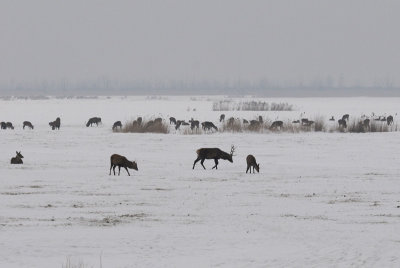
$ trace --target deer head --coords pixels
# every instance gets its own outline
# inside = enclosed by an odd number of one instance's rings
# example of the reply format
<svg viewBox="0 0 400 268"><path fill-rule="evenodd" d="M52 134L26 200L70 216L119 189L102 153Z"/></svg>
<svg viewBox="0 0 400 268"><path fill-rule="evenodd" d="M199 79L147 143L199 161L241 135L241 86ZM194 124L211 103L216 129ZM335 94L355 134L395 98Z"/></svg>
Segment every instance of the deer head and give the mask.
<svg viewBox="0 0 400 268"><path fill-rule="evenodd" d="M24 158L21 153L22 152L17 152L16 150L16 154L18 158Z"/></svg>

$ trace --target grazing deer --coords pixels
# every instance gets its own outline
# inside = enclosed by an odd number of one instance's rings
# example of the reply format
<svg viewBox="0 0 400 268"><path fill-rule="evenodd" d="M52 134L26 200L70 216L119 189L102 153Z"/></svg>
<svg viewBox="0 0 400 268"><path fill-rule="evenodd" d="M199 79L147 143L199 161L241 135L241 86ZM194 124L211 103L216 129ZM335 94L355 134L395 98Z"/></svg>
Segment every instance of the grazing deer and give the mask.
<svg viewBox="0 0 400 268"><path fill-rule="evenodd" d="M340 127L347 128L347 123L345 119L340 119L338 120L339 126Z"/></svg>
<svg viewBox="0 0 400 268"><path fill-rule="evenodd" d="M60 124L60 119L58 116L57 119L55 121L51 122L49 122L50 127L51 125L52 130L58 129L59 131L61 123Z"/></svg>
<svg viewBox="0 0 400 268"><path fill-rule="evenodd" d="M212 122L206 121L201 123L203 131L204 130L207 130L216 129L214 130L218 131L218 129Z"/></svg>
<svg viewBox="0 0 400 268"><path fill-rule="evenodd" d="M6 122L6 128L12 129L13 131L14 127L11 122Z"/></svg>
<svg viewBox="0 0 400 268"><path fill-rule="evenodd" d="M389 125L393 124L393 116L391 115L387 117L387 125Z"/></svg>
<svg viewBox="0 0 400 268"><path fill-rule="evenodd" d="M300 120L296 120L292 121L293 124L297 124L300 123Z"/></svg>
<svg viewBox="0 0 400 268"><path fill-rule="evenodd" d="M245 119L243 119L243 124L249 124L249 121Z"/></svg>
<svg viewBox="0 0 400 268"><path fill-rule="evenodd" d="M345 120L349 121L349 114L346 114L342 116L342 120Z"/></svg>
<svg viewBox="0 0 400 268"><path fill-rule="evenodd" d="M227 124L229 125L227 126L233 126L234 122L235 122L235 118L234 117L230 117L228 120Z"/></svg>
<svg viewBox="0 0 400 268"><path fill-rule="evenodd" d="M118 128L119 126L120 130L122 128L122 124L121 121L116 121L113 125L112 130L114 130Z"/></svg>
<svg viewBox="0 0 400 268"><path fill-rule="evenodd" d="M369 130L370 130L370 119L366 118L368 119L364 119L362 122L362 125L364 129Z"/></svg>
<svg viewBox="0 0 400 268"><path fill-rule="evenodd" d="M301 124L306 127L311 127L312 124L314 124L314 121L310 120L307 119L307 121Z"/></svg>
<svg viewBox="0 0 400 268"><path fill-rule="evenodd" d="M301 121L301 125L307 125L309 121L307 118L302 118Z"/></svg>
<svg viewBox="0 0 400 268"><path fill-rule="evenodd" d="M221 114L220 117L219 121L221 122L225 120L225 114Z"/></svg>
<svg viewBox="0 0 400 268"><path fill-rule="evenodd" d="M119 170L118 171L118 175L120 175L120 171L121 167L125 168L128 174L129 177L130 175L128 168L138 171L138 167L136 162L127 160L127 158L123 156L117 154L113 154L110 158L111 165L110 167L110 171L109 175L111 175L111 169L113 169L114 175L115 177L115 169L118 165Z"/></svg>
<svg viewBox="0 0 400 268"><path fill-rule="evenodd" d="M22 152L17 152L16 150L16 157L11 158L11 164L23 164L22 158L24 158L21 153Z"/></svg>
<svg viewBox="0 0 400 268"><path fill-rule="evenodd" d="M174 117L170 117L169 120L170 120L170 124L172 124L176 125L177 123L176 119Z"/></svg>
<svg viewBox="0 0 400 268"><path fill-rule="evenodd" d="M96 124L97 127L100 122L101 124L101 118L99 117L92 117L94 118L90 118L87 123L86 126L87 127L92 126L92 124Z"/></svg>
<svg viewBox="0 0 400 268"><path fill-rule="evenodd" d="M161 124L162 122L162 118L159 117L159 118L154 119L154 123L157 124Z"/></svg>
<svg viewBox="0 0 400 268"><path fill-rule="evenodd" d="M259 173L259 164L256 163L256 160L254 156L253 155L249 155L246 158L247 166L246 173L248 173L249 169L251 174L251 167L253 167L253 173L255 173L254 169L255 170Z"/></svg>
<svg viewBox="0 0 400 268"><path fill-rule="evenodd" d="M194 120L193 118L189 121L191 125L190 127L192 131L196 128L197 131L199 128L200 122L198 120Z"/></svg>
<svg viewBox="0 0 400 268"><path fill-rule="evenodd" d="M215 166L211 169L217 169L219 159L227 160L232 163L233 163L233 161L232 157L235 150L235 148L232 144L231 151L229 154L223 151L218 148L201 148L196 151L197 155L197 159L194 162L192 170L195 166L197 162L201 160L201 162L200 162L204 169L206 169L203 163L204 163L205 159L214 159L215 163Z"/></svg>
<svg viewBox="0 0 400 268"><path fill-rule="evenodd" d="M283 121L274 121L270 127L270 129L277 129L279 127L280 130L283 126Z"/></svg>
<svg viewBox="0 0 400 268"><path fill-rule="evenodd" d="M142 123L142 117L138 117L137 120L137 122L140 126Z"/></svg>
<svg viewBox="0 0 400 268"><path fill-rule="evenodd" d="M27 121L24 121L23 124L23 129L25 129L25 127L29 127L30 129L34 129L34 127L31 122Z"/></svg>
<svg viewBox="0 0 400 268"><path fill-rule="evenodd" d="M7 129L6 123L4 122L0 122L0 128L5 130L6 129Z"/></svg>

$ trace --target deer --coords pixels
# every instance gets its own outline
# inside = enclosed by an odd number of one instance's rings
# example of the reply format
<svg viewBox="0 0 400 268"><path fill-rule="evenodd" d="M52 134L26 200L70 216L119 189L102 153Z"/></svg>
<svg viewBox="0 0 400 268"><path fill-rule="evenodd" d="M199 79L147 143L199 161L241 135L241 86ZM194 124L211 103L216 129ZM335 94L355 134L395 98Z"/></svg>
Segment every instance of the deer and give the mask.
<svg viewBox="0 0 400 268"><path fill-rule="evenodd" d="M6 128L8 128L14 130L14 127L11 122L6 122Z"/></svg>
<svg viewBox="0 0 400 268"><path fill-rule="evenodd" d="M119 126L120 130L122 128L122 124L121 121L118 121L114 122L112 129L113 130L117 129Z"/></svg>
<svg viewBox="0 0 400 268"><path fill-rule="evenodd" d="M177 123L176 119L174 117L170 117L169 120L170 120L170 124L172 124L176 125Z"/></svg>
<svg viewBox="0 0 400 268"><path fill-rule="evenodd" d="M342 120L350 121L349 120L349 114L346 114L342 116Z"/></svg>
<svg viewBox="0 0 400 268"><path fill-rule="evenodd" d="M249 124L249 121L245 119L243 119L243 124Z"/></svg>
<svg viewBox="0 0 400 268"><path fill-rule="evenodd" d="M59 131L61 123L60 124L60 119L58 116L57 119L55 121L51 122L49 122L50 127L51 125L52 130L58 129Z"/></svg>
<svg viewBox="0 0 400 268"><path fill-rule="evenodd" d="M136 121L137 121L138 125L141 125L143 120L142 117L138 117Z"/></svg>
<svg viewBox="0 0 400 268"><path fill-rule="evenodd" d="M263 119L261 115L258 117L258 120L261 125L262 123L263 125Z"/></svg>
<svg viewBox="0 0 400 268"><path fill-rule="evenodd" d="M29 127L30 129L34 129L34 127L31 122L27 121L24 121L23 124L23 129L25 129L25 127Z"/></svg>
<svg viewBox="0 0 400 268"><path fill-rule="evenodd" d="M196 128L197 131L199 128L200 122L198 120L194 120L192 117L190 121L189 119L189 121L191 125L190 127L192 131Z"/></svg>
<svg viewBox="0 0 400 268"><path fill-rule="evenodd" d="M247 174L249 170L251 174L251 167L253 167L253 174L255 173L254 169L255 170L259 173L259 164L256 163L256 160L254 156L252 155L248 155L246 158L247 165L246 174Z"/></svg>
<svg viewBox="0 0 400 268"><path fill-rule="evenodd" d="M339 127L347 128L347 123L345 119L339 119L338 121Z"/></svg>
<svg viewBox="0 0 400 268"><path fill-rule="evenodd" d="M393 117L394 116L390 115L386 118L387 122L387 125L389 125L393 124Z"/></svg>
<svg viewBox="0 0 400 268"><path fill-rule="evenodd" d="M162 118L158 117L159 118L154 119L154 123L157 124L161 124L162 122Z"/></svg>
<svg viewBox="0 0 400 268"><path fill-rule="evenodd" d="M270 129L277 129L279 127L280 130L283 126L283 121L274 121L270 127Z"/></svg>
<svg viewBox="0 0 400 268"><path fill-rule="evenodd" d="M12 157L10 163L13 164L23 164L22 158L24 158L21 153L21 152L16 151L16 157Z"/></svg>
<svg viewBox="0 0 400 268"><path fill-rule="evenodd" d="M121 167L125 168L128 174L129 177L130 175L128 168L138 171L138 167L136 162L134 161L130 161L125 157L117 154L113 154L112 156L111 154L110 161L111 163L109 175L111 175L111 169L113 169L114 175L115 177L115 169L118 165L118 177L120 174Z"/></svg>
<svg viewBox="0 0 400 268"><path fill-rule="evenodd" d="M225 114L221 114L220 117L219 121L221 122L225 120Z"/></svg>
<svg viewBox="0 0 400 268"><path fill-rule="evenodd" d="M86 124L86 127L93 126L91 125L96 124L97 127L100 122L101 124L101 118L99 117L92 117L94 118L90 118Z"/></svg>
<svg viewBox="0 0 400 268"><path fill-rule="evenodd" d="M232 159L234 151L235 151L235 148L232 144L231 148L231 152L227 153L223 151L218 148L201 148L196 151L197 155L197 157L195 161L194 162L192 170L193 169L194 169L197 162L201 160L201 162L200 162L204 169L206 169L203 163L204 163L205 159L214 159L215 165L212 169L218 169L218 160L220 159L227 160L232 163L233 163L233 159Z"/></svg>
<svg viewBox="0 0 400 268"><path fill-rule="evenodd" d="M0 122L0 128L4 130L7 129L7 126L5 122Z"/></svg>
<svg viewBox="0 0 400 268"><path fill-rule="evenodd" d="M203 130L211 130L212 128L216 130L217 132L218 130L218 129L212 122L206 121L201 123Z"/></svg>

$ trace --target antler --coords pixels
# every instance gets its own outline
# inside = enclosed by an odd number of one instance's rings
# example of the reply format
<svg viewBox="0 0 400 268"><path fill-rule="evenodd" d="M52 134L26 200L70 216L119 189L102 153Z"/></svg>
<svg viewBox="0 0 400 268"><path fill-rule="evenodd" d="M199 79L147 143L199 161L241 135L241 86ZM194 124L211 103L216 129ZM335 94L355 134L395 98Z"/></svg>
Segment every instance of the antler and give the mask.
<svg viewBox="0 0 400 268"><path fill-rule="evenodd" d="M233 157L233 154L235 150L235 148L233 144L231 147L231 153L230 153Z"/></svg>

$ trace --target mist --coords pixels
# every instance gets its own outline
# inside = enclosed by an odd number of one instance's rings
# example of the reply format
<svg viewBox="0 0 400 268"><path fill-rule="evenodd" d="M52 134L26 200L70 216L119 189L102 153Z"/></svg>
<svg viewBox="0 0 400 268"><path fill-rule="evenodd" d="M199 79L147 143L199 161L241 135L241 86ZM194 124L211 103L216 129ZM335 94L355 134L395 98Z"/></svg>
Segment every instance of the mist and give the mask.
<svg viewBox="0 0 400 268"><path fill-rule="evenodd" d="M400 64L400 37L397 32L400 24L400 2L363 0L345 1L240 1L234 0L202 1L5 1L0 2L0 94L144 94L148 93L181 94L251 93L269 95L398 95L400 83L398 68Z"/></svg>

